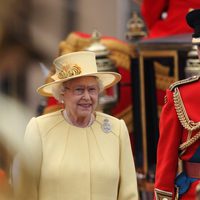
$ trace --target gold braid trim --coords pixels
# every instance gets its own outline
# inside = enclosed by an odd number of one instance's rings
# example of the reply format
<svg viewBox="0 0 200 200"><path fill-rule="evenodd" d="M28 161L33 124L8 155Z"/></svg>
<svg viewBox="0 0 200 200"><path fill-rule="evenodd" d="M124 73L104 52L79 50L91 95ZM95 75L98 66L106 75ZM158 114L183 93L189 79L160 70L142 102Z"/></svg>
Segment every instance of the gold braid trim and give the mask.
<svg viewBox="0 0 200 200"><path fill-rule="evenodd" d="M170 192L162 190L155 188L154 191L155 195L155 199L158 200L165 200L163 199L168 200L172 200L172 196L173 196L172 192Z"/></svg>
<svg viewBox="0 0 200 200"><path fill-rule="evenodd" d="M183 151L185 149L197 141L200 137L200 130L198 133L188 140L180 145L179 148L179 150Z"/></svg>
<svg viewBox="0 0 200 200"><path fill-rule="evenodd" d="M193 131L199 129L200 129L200 122L194 122L191 120L189 118L185 109L180 93L178 89L179 88L175 88L173 95L174 103L177 114L180 121L183 127L189 131Z"/></svg>
<svg viewBox="0 0 200 200"><path fill-rule="evenodd" d="M169 89L172 91L177 87L181 85L182 85L194 82L199 80L200 78L200 76L193 76L191 77L190 77L186 79L184 79L177 81L170 85Z"/></svg>
<svg viewBox="0 0 200 200"><path fill-rule="evenodd" d="M187 144L191 138L192 132L193 131L188 131L188 134L186 142L182 143L179 147L179 156L180 156L185 153L187 146L188 148L191 144L188 146Z"/></svg>
<svg viewBox="0 0 200 200"><path fill-rule="evenodd" d="M118 113L114 115L116 117L124 120L128 128L129 132L132 132L133 130L133 125L132 121L133 122L132 105L130 105L128 106Z"/></svg>

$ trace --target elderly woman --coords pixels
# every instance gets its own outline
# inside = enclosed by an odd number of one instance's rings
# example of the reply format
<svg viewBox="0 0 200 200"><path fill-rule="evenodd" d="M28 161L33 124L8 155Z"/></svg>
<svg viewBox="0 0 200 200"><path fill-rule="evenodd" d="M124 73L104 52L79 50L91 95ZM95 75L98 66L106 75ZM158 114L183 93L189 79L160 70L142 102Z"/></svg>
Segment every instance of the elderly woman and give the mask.
<svg viewBox="0 0 200 200"><path fill-rule="evenodd" d="M13 178L14 189L17 198L21 200L116 200L134 200L138 199L137 187L135 169L127 128L123 120L120 120L103 113L94 111L98 104L98 96L103 89L110 87L117 83L121 78L120 74L113 72L97 72L95 54L91 52L75 52L58 57L54 62L56 69L56 73L52 76L53 82L41 86L38 90L39 94L46 96L53 96L63 103L64 109L35 118L31 119L27 127L24 139L25 143L23 154L17 161L14 166L15 172Z"/></svg>

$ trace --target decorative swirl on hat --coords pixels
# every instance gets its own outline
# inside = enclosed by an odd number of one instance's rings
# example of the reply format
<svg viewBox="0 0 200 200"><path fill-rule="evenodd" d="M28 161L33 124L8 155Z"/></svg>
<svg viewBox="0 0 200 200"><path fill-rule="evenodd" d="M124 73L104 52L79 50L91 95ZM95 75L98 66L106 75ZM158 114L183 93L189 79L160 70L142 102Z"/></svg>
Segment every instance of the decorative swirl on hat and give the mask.
<svg viewBox="0 0 200 200"><path fill-rule="evenodd" d="M63 66L63 68L58 74L58 78L61 79L72 77L77 75L81 74L81 68L77 65L76 64L69 66L70 65L66 66Z"/></svg>

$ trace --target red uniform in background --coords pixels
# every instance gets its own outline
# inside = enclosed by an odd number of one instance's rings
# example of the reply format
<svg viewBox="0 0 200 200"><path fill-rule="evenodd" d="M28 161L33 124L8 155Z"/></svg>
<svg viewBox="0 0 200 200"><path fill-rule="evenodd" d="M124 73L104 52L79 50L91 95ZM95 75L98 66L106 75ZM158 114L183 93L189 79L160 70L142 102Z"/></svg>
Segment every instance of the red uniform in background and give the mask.
<svg viewBox="0 0 200 200"><path fill-rule="evenodd" d="M141 8L141 13L143 17L146 24L148 30L148 34L147 38L153 38L169 36L177 34L188 33L192 32L192 29L188 26L186 22L185 17L189 10L197 8L200 8L200 0L143 0ZM165 11L167 14L166 18L164 19L163 20L162 15Z"/></svg>
<svg viewBox="0 0 200 200"><path fill-rule="evenodd" d="M197 135L200 131L200 106L199 102L200 98L200 78L199 76L188 79L175 83L176 85L167 90L166 95L166 102L163 108L160 119L160 135L157 152L157 161L156 172L155 189L156 199L161 199L165 197L167 199L174 199L175 195L175 189L176 185L179 186L179 191L182 195L181 194L181 199L189 200L195 199L195 193L196 185L200 182L200 178L191 176L191 170L187 171L184 167L189 165L190 162L195 163L199 163L200 167L200 140L198 140L183 150L179 149L180 145ZM178 163L178 157L183 161L183 171L177 178Z"/></svg>
<svg viewBox="0 0 200 200"><path fill-rule="evenodd" d="M156 180L155 178L155 196L156 200L164 199L169 200L173 199L190 200L196 199L196 187L200 182L200 105L200 76L194 76L187 79L181 80L172 84L166 92L165 104L163 107L160 118L159 134L160 133L157 151ZM196 9L186 15L187 24L194 29L192 44L198 44L198 56L200 60L200 9ZM179 159L181 160L182 167L178 168Z"/></svg>

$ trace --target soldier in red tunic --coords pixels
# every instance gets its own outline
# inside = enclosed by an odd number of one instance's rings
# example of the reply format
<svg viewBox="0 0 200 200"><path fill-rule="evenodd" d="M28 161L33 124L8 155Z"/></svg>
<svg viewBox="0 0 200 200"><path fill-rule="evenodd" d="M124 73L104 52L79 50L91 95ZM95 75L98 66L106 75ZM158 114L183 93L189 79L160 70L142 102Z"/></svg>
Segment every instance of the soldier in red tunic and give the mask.
<svg viewBox="0 0 200 200"><path fill-rule="evenodd" d="M195 9L200 8L200 0L142 0L141 7L141 13L148 29L148 38L152 38L163 37L169 36L177 34L188 33L192 32L191 28L187 26L185 19L186 14L192 9Z"/></svg>
<svg viewBox="0 0 200 200"><path fill-rule="evenodd" d="M158 200L173 200L171 199L191 200L195 199L197 183L200 183L200 76L195 76L187 79L181 80L174 83L170 87L166 92L165 104L163 107L160 119L160 134L157 151L157 160L155 186L155 199ZM195 32L193 35L192 43L198 45L198 54L200 59L200 9L188 13L186 18L189 25ZM179 158L182 162L182 169L180 173L178 173L178 168Z"/></svg>

